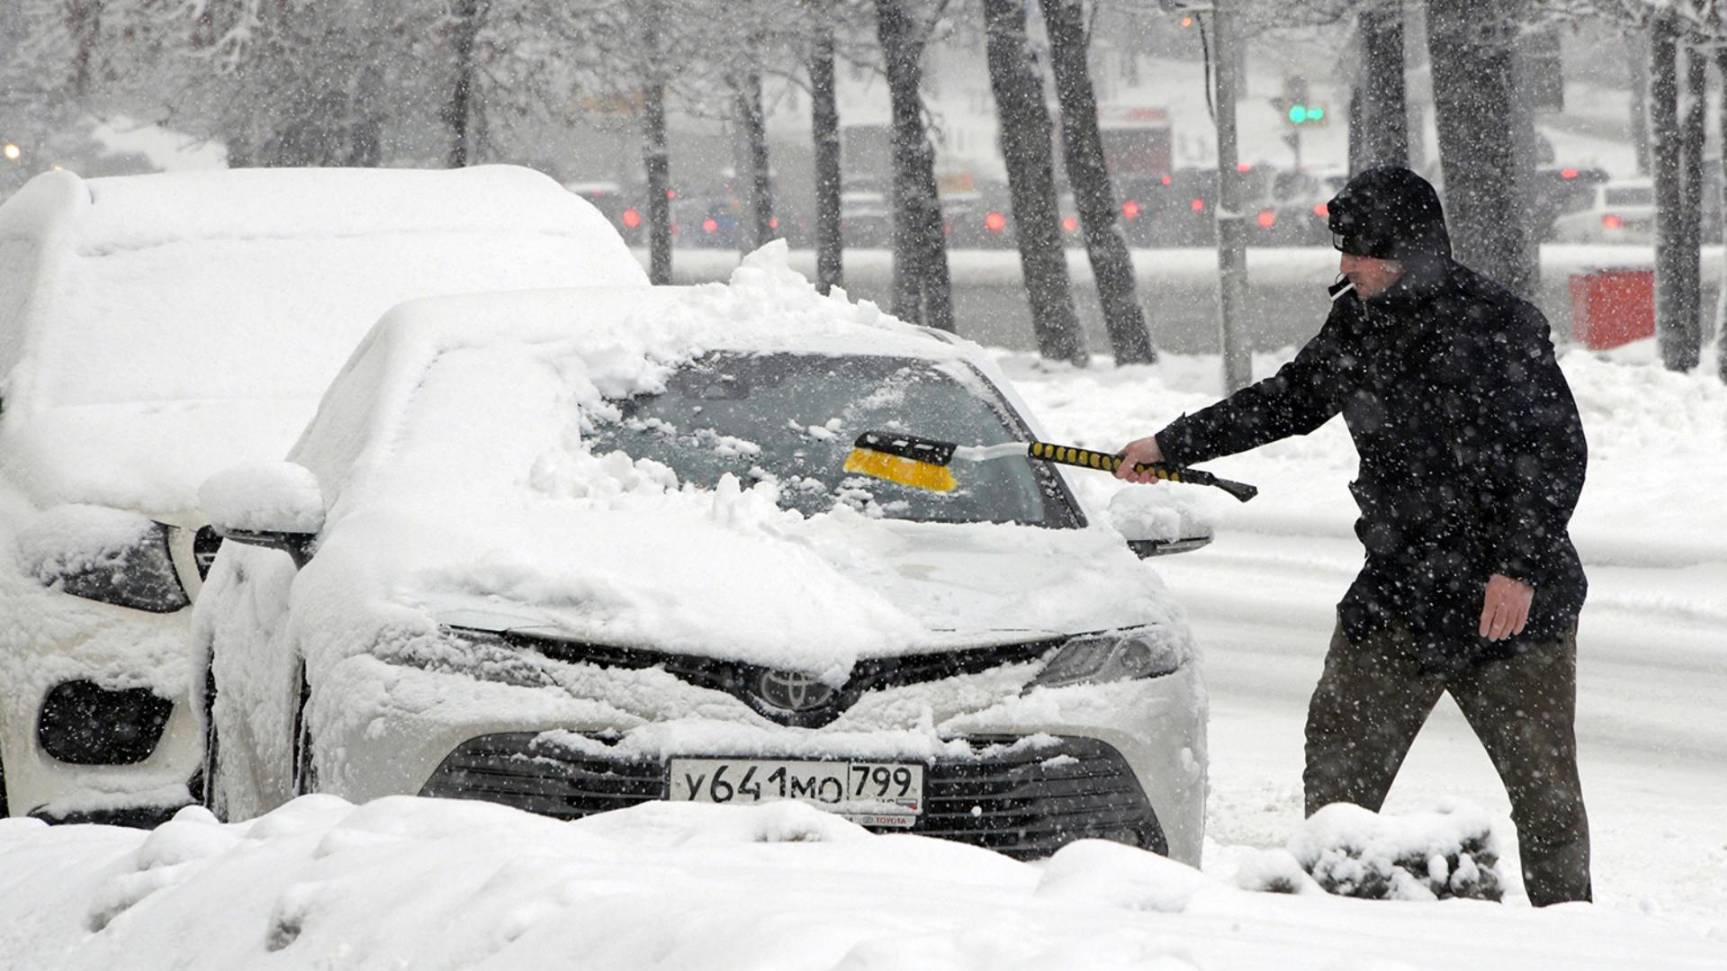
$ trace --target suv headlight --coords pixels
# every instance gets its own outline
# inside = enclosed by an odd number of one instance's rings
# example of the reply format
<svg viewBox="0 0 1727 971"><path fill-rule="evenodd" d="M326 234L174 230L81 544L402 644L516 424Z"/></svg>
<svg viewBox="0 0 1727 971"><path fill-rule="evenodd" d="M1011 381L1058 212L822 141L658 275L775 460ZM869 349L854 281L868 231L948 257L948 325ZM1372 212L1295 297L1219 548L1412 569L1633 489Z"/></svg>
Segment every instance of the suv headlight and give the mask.
<svg viewBox="0 0 1727 971"><path fill-rule="evenodd" d="M189 606L190 600L176 573L169 543L169 527L135 513L94 506L62 506L43 513L19 536L19 551L26 571L41 583L78 597L155 613L169 613Z"/></svg>
<svg viewBox="0 0 1727 971"><path fill-rule="evenodd" d="M1179 670L1186 661L1187 653L1185 646L1160 627L1144 627L1082 635L1069 640L1055 652L1041 672L1027 686L1026 691L1036 687L1054 687L1164 676Z"/></svg>

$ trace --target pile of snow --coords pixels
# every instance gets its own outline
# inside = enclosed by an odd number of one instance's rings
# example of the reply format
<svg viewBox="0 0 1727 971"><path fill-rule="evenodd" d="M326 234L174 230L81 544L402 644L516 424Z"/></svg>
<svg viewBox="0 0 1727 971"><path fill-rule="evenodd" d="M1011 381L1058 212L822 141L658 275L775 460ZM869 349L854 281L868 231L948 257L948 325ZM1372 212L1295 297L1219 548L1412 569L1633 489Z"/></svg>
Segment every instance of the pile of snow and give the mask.
<svg viewBox="0 0 1727 971"><path fill-rule="evenodd" d="M43 174L0 207L0 282L15 298L0 305L0 375L4 380L6 411L0 439L6 474L40 505L71 501L137 508L165 518L195 518L196 488L208 474L237 461L281 458L313 412L316 401L354 346L383 312L402 300L425 295L528 287L645 284L647 279L602 215L541 173L497 165L454 171L332 170L235 170L82 180L68 173Z"/></svg>
<svg viewBox="0 0 1727 971"><path fill-rule="evenodd" d="M1310 880L1302 881L1268 860L1243 869L1236 882L1246 888L1302 893L1308 882L1333 895L1370 899L1413 900L1468 898L1496 901L1501 899L1500 853L1488 814L1472 806L1454 805L1439 811L1401 815L1384 815L1341 802L1322 808L1306 821L1288 843L1287 853Z"/></svg>
<svg viewBox="0 0 1727 971"><path fill-rule="evenodd" d="M23 969L376 968L642 968L1043 971L1050 968L1125 969L1518 969L1701 968L1720 965L1724 948L1673 922L1575 905L1537 910L1473 902L1385 904L1336 898L1251 893L1144 851L1089 841L1072 844L1041 865L1017 863L984 850L911 835L877 836L798 802L744 808L655 802L566 824L486 804L390 797L357 807L332 797L310 795L246 823L222 825L201 809L188 809L153 832L86 826L49 828L30 820L0 820L0 963Z"/></svg>

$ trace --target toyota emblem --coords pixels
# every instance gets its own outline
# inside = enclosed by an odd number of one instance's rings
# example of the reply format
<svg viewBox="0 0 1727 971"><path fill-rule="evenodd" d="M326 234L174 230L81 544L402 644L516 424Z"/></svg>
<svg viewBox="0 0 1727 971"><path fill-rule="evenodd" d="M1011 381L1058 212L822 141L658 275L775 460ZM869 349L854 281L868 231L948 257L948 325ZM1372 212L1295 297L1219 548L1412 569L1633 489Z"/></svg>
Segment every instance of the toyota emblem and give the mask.
<svg viewBox="0 0 1727 971"><path fill-rule="evenodd" d="M767 670L760 675L757 685L757 695L768 706L785 711L802 712L819 708L829 703L835 695L834 689L807 675L789 671Z"/></svg>

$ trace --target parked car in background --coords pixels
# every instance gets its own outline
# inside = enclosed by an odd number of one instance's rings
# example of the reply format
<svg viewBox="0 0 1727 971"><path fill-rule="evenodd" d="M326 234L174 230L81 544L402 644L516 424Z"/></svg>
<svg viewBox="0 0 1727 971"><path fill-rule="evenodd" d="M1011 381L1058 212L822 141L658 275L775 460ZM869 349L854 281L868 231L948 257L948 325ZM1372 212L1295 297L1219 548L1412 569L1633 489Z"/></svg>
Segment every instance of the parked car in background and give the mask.
<svg viewBox="0 0 1727 971"><path fill-rule="evenodd" d="M202 765L201 662L189 653L189 610L218 544L197 498L198 485L212 472L237 461L283 455L315 411L319 396L380 312L408 297L497 287L646 284L643 272L599 212L542 174L506 166L451 171L261 169L90 179L59 171L39 176L0 206L0 661L0 813L68 820L151 821L189 800L188 785Z"/></svg>
<svg viewBox="0 0 1727 971"><path fill-rule="evenodd" d="M1018 458L977 465L951 493L918 491L842 470L852 439L867 429L904 429L970 444L1027 439L1037 429L989 356L976 346L817 293L783 265L784 245L750 256L727 286L491 294L413 302L387 314L336 380L287 462L242 467L213 477L203 490L226 543L197 606L196 634L213 660L215 691L209 801L231 819L264 812L302 792L329 792L357 802L395 793L486 800L567 819L657 799L739 804L799 798L879 830L929 834L1034 858L1082 837L1112 839L1198 863L1206 789L1205 704L1187 625L1134 555L1182 547L1182 518L1090 508L1060 470ZM1169 490L1133 490L1133 499L1156 501Z"/></svg>
<svg viewBox="0 0 1727 971"><path fill-rule="evenodd" d="M893 213L886 186L872 180L847 181L841 192L841 237L846 248L887 248L892 246L893 224Z"/></svg>
<svg viewBox="0 0 1727 971"><path fill-rule="evenodd" d="M646 245L646 207L639 194L626 189L620 184L612 181L567 182L564 187L584 199L602 214L629 246Z"/></svg>
<svg viewBox="0 0 1727 971"><path fill-rule="evenodd" d="M1652 180L1645 178L1603 182L1576 197L1570 210L1557 217L1554 222L1555 241L1577 243L1648 243L1653 241L1655 225L1655 196Z"/></svg>
<svg viewBox="0 0 1727 971"><path fill-rule="evenodd" d="M1611 176L1604 169L1572 166L1543 166L1535 171L1533 189L1531 193L1531 225L1537 239L1547 241L1554 239L1555 222L1560 215L1590 206L1596 187L1610 180Z"/></svg>

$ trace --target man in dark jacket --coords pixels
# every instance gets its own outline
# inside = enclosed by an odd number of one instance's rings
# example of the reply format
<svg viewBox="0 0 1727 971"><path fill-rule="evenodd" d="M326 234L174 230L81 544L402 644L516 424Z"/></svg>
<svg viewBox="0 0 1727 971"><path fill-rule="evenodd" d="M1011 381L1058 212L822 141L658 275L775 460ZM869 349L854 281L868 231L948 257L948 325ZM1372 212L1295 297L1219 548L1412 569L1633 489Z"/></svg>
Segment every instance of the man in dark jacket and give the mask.
<svg viewBox="0 0 1727 971"><path fill-rule="evenodd" d="M1450 692L1492 760L1510 795L1529 899L1536 905L1591 898L1588 830L1575 756L1575 630L1587 583L1566 527L1585 478L1586 447L1578 414L1539 310L1454 260L1438 197L1429 183L1406 168L1386 167L1361 172L1327 207L1345 278L1333 287L1333 307L1321 331L1278 373L1123 449L1125 480L1156 481L1131 470L1136 463L1194 464L1312 431L1341 412L1360 456L1359 476L1350 487L1361 512L1355 529L1367 552L1364 567L1339 605L1339 621L1307 716L1304 782L1307 814L1335 801L1379 809L1405 754L1442 692Z"/></svg>

